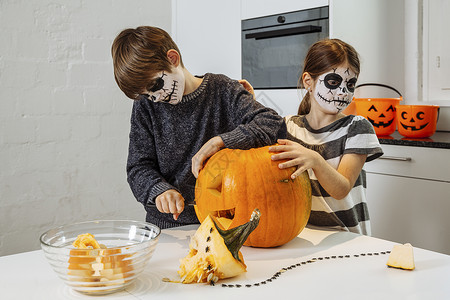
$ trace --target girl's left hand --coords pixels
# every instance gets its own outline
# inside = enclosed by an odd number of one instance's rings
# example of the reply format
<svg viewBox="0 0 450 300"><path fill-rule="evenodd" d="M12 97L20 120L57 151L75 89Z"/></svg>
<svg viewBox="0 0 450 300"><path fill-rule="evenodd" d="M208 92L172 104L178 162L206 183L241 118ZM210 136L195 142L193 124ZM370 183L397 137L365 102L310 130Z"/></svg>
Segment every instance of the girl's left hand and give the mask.
<svg viewBox="0 0 450 300"><path fill-rule="evenodd" d="M243 79L239 80L238 80L241 85L249 92L252 94L254 99L256 99L254 90L252 86L247 80Z"/></svg>
<svg viewBox="0 0 450 300"><path fill-rule="evenodd" d="M271 159L275 161L278 160L288 160L277 165L282 169L293 167L297 166L297 170L291 175L292 180L298 176L305 171L309 169L313 169L315 165L319 163L321 157L320 154L301 145L295 142L288 140L284 139L280 139L277 141L279 145L269 147L269 151L279 153L271 155Z"/></svg>

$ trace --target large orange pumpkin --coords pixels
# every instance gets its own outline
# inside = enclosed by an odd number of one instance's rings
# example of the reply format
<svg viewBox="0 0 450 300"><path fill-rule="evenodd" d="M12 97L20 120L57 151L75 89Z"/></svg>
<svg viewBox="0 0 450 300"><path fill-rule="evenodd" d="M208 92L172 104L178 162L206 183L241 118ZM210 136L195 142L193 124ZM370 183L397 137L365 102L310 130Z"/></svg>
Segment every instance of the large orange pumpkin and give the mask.
<svg viewBox="0 0 450 300"><path fill-rule="evenodd" d="M212 156L199 174L195 187L196 213L201 222L210 214L216 217L225 229L232 228L246 223L252 212L257 207L261 213L259 226L248 238L244 245L258 247L273 247L285 244L297 236L307 224L311 209L311 187L308 175L305 171L293 181L290 177L295 170L295 166L288 169L279 169L278 165L281 161L272 161L268 146L249 150L223 149Z"/></svg>

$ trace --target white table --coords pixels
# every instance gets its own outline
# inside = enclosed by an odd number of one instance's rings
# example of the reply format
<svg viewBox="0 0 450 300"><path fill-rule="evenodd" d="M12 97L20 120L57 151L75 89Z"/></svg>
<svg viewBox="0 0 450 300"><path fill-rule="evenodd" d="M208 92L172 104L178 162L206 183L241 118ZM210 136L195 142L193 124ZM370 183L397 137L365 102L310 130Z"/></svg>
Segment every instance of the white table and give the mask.
<svg viewBox="0 0 450 300"><path fill-rule="evenodd" d="M80 294L67 287L51 268L41 250L0 257L0 300L17 299L97 299L101 298L114 299L180 299L275 299L293 294L297 299L450 299L450 256L414 247L416 269L412 272L386 267L387 255L379 252L391 250L395 243L370 237L344 232L329 231L307 228L291 242L278 248L266 249L243 247L242 252L248 268L247 273L231 279L220 281L214 286L203 284L192 284L188 285L162 282L163 277L177 279L179 260L187 254L189 241L198 226L188 226L174 229L163 230L156 250L144 273L126 290L105 296L91 297ZM315 262L304 264L282 273L277 279L270 282L265 281L284 267L307 261L316 258ZM239 284L243 287L223 287L222 284ZM252 284L263 281L267 282L256 287ZM361 257L361 253L373 253ZM252 283L251 287L245 286Z"/></svg>

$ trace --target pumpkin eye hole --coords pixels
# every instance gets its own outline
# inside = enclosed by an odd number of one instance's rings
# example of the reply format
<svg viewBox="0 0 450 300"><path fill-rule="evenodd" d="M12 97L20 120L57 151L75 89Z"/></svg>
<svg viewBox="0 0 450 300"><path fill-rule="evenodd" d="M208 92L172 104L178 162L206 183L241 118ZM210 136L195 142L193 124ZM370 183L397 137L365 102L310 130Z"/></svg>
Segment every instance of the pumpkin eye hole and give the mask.
<svg viewBox="0 0 450 300"><path fill-rule="evenodd" d="M377 112L377 110L375 106L373 104L369 109L368 111L372 111L372 110L376 112Z"/></svg>
<svg viewBox="0 0 450 300"><path fill-rule="evenodd" d="M395 112L395 109L391 104L388 109L385 111L390 111Z"/></svg>
<svg viewBox="0 0 450 300"><path fill-rule="evenodd" d="M215 195L216 197L220 196L220 195L222 191L222 181L223 177L221 172L220 174L216 175L209 183L207 187L208 191Z"/></svg>
<svg viewBox="0 0 450 300"><path fill-rule="evenodd" d="M418 118L416 119L423 120L424 118L424 112L418 112L416 116Z"/></svg>
<svg viewBox="0 0 450 300"><path fill-rule="evenodd" d="M407 120L407 115L406 117L407 113L406 112L402 112L401 115L402 119Z"/></svg>

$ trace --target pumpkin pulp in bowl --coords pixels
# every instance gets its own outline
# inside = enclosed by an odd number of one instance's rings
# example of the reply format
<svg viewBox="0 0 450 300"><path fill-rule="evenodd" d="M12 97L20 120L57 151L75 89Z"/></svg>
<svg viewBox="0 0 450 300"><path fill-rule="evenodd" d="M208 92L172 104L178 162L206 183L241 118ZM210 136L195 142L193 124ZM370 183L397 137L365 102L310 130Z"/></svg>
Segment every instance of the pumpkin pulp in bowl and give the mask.
<svg viewBox="0 0 450 300"><path fill-rule="evenodd" d="M42 234L40 238L41 246L47 259L54 270L63 281L74 290L84 294L95 295L109 294L125 288L133 282L143 271L151 257L157 245L160 233L160 228L150 223L127 220L97 220L64 225L51 229ZM87 232L93 235L83 234Z"/></svg>

